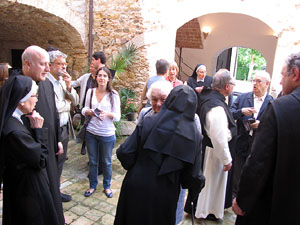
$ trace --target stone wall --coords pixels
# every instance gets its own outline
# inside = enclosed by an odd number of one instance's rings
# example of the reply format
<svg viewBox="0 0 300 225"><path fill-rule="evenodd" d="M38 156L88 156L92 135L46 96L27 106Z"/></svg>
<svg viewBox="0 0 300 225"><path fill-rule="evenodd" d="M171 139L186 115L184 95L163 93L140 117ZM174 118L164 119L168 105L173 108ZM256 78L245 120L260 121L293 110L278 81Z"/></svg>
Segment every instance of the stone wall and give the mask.
<svg viewBox="0 0 300 225"><path fill-rule="evenodd" d="M234 0L223 1L217 0L212 0L203 4L196 0L94 0L94 26L93 35L94 41L93 51L103 50L109 58L117 54L124 44L133 43L139 48L138 58L131 72L122 74L119 79L113 82L117 89L120 85L133 88L139 93L148 77L155 74L155 61L160 58L164 58L168 60L174 60L176 33L180 27L203 16L218 13L238 13L258 20L270 27L273 31L278 41L274 63L275 79L280 77L280 69L283 60L291 51L300 51L300 26L298 22L300 18L300 3L295 0L288 1ZM0 7L1 25L0 42L1 51L0 56L1 61L10 60L9 50L16 48L24 48L29 45L36 44L45 48L52 44L69 55L69 71L74 75L78 76L88 71L88 61L87 57L88 43L88 0L0 0ZM214 60L219 56L218 55L208 56L209 60L213 61L211 67L215 67ZM207 51L211 50L207 46L211 34L203 47ZM229 34L225 33L221 38L226 38ZM236 21L232 21L233 27ZM278 83L278 79L273 82ZM110 58L107 63L110 64Z"/></svg>
<svg viewBox="0 0 300 225"><path fill-rule="evenodd" d="M139 2L135 0L116 0L112 1L94 1L94 25L93 36L94 42L93 51L104 51L108 58L107 63L108 67L111 63L111 58L117 55L124 45L131 43L133 38L141 34L146 30L143 26L143 20L140 7ZM148 77L148 63L146 57L146 50L144 46L138 46L138 52L137 59L133 66L131 71L120 74L119 79L115 79L113 84L117 90L121 86L128 87L134 89L139 94L142 90L145 81Z"/></svg>

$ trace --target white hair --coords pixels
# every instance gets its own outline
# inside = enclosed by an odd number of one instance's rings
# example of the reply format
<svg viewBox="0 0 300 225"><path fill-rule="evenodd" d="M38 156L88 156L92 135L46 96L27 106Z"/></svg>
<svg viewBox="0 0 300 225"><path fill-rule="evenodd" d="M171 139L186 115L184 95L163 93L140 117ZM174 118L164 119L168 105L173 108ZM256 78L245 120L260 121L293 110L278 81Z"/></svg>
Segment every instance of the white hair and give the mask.
<svg viewBox="0 0 300 225"><path fill-rule="evenodd" d="M154 83L153 83L148 90L146 95L149 100L151 100L151 95L153 90L155 89L160 90L161 93L168 95L171 91L173 88L171 83L167 81L158 81Z"/></svg>
<svg viewBox="0 0 300 225"><path fill-rule="evenodd" d="M257 75L262 77L265 78L266 81L270 82L270 75L267 71L263 70L260 70L255 72L254 77Z"/></svg>

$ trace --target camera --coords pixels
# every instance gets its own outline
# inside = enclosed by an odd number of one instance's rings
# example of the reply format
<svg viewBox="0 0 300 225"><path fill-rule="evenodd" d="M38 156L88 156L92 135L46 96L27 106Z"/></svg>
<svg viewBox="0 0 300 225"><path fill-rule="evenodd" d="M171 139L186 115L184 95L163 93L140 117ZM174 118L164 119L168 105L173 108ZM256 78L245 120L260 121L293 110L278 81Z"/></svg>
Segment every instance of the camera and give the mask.
<svg viewBox="0 0 300 225"><path fill-rule="evenodd" d="M250 124L251 124L255 122L257 120L255 118L251 118L249 119L248 120Z"/></svg>

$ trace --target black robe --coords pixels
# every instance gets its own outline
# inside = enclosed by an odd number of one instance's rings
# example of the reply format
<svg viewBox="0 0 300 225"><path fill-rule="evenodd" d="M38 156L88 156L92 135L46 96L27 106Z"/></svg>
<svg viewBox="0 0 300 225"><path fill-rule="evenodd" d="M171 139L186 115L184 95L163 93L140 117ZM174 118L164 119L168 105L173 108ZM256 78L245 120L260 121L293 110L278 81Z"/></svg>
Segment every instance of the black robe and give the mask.
<svg viewBox="0 0 300 225"><path fill-rule="evenodd" d="M3 141L1 146L4 151L5 157L5 167L3 181L3 225L15 225L19 224L26 225L60 225L59 220L49 188L49 182L46 170L48 153L46 146L48 136L48 132L47 128L33 129L31 134L23 124L12 116L5 124L2 135Z"/></svg>
<svg viewBox="0 0 300 225"><path fill-rule="evenodd" d="M48 154L47 167L46 167L49 183L50 190L57 213L59 220L59 224L62 225L65 223L62 204L60 192L60 179L58 175L57 157L56 154L58 151L58 142L61 141L59 117L56 106L55 99L55 95L52 83L47 79L44 81L37 82L39 87L38 92L38 101L36 104L35 110L44 118L44 122L43 127L48 129L48 137L47 144ZM29 121L26 117L22 117L25 126L30 130L30 125ZM12 72L12 76L23 76L21 72L17 70Z"/></svg>
<svg viewBox="0 0 300 225"><path fill-rule="evenodd" d="M117 155L123 167L128 170L123 181L117 208L117 212L114 225L175 225L177 203L180 191L180 183L185 188L192 188L193 183L190 165L186 163L178 161L173 162L175 167L184 167L184 169L176 171L171 174L172 179L167 175L158 176L160 166L152 159L155 158L162 162L166 156L147 149L139 148L140 143L148 136L153 124L153 119L151 115L143 120L143 127L138 126L134 132L118 150ZM200 156L195 164L201 165L201 158ZM200 190L196 192L199 194Z"/></svg>
<svg viewBox="0 0 300 225"><path fill-rule="evenodd" d="M114 225L175 225L177 203L180 191L180 184L184 188L192 189L196 196L199 194L204 185L204 178L201 172L201 137L196 127L194 120L196 105L196 96L190 87L182 85L174 88L167 99L160 112L154 115L146 117L143 120L137 127L134 132L120 147L117 151L118 158L121 162L123 167L128 170L122 184L121 191L118 203L116 216ZM188 94L184 97L172 98L172 92L174 92L188 89ZM184 107L185 103L190 100L184 98L188 96L193 98L192 107ZM187 112L190 110L194 112Z"/></svg>
<svg viewBox="0 0 300 225"><path fill-rule="evenodd" d="M300 207L300 184L298 180L300 173L299 165L300 153L299 149L300 143L300 116L300 87L296 88L290 95L282 96L271 103L264 113L259 127L256 132L250 155L247 160L243 169L240 180L239 190L237 194L237 202L240 207L247 214L244 216L237 216L236 225L266 225L299 224L298 219L298 215Z"/></svg>
<svg viewBox="0 0 300 225"><path fill-rule="evenodd" d="M50 189L56 210L59 217L59 224L64 224L64 218L61 198L60 191L60 182L58 174L57 159L56 153L58 152L58 143L60 140L60 132L59 117L56 106L55 99L55 95L52 83L47 79L44 81L39 82L38 87L39 85L38 94L38 101L35 108L40 114L44 119L44 123L43 128L48 128L48 141L47 145L48 151L48 162L46 167L49 180Z"/></svg>

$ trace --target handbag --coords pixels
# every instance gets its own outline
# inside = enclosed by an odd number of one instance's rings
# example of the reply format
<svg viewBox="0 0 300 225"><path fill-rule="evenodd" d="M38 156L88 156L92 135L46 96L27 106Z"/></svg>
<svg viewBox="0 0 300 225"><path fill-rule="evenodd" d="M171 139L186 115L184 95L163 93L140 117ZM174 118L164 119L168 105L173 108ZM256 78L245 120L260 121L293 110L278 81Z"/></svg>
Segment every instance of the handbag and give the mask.
<svg viewBox="0 0 300 225"><path fill-rule="evenodd" d="M79 142L80 142L84 140L85 139L85 135L88 124L90 121L92 117L90 116L89 116L85 119L84 123L80 129L77 133L76 138L78 143ZM92 98L93 94L93 89L91 90L90 101L90 109L92 108L91 105Z"/></svg>

